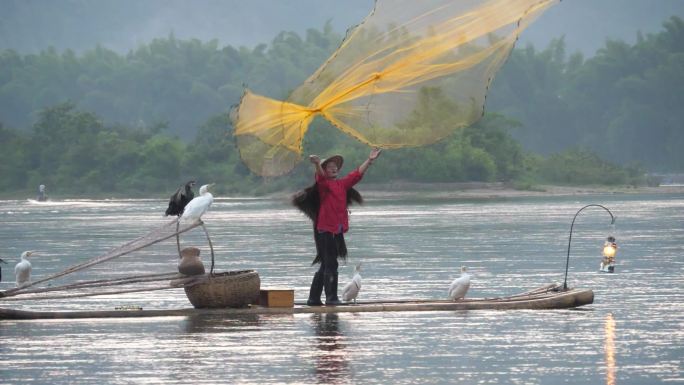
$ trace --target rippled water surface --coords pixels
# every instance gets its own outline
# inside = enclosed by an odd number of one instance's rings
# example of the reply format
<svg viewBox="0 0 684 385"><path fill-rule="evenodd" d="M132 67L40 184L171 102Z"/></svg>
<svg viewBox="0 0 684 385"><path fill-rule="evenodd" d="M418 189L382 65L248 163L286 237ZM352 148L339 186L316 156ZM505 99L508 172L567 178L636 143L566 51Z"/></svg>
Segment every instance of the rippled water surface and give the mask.
<svg viewBox="0 0 684 385"><path fill-rule="evenodd" d="M591 288L595 294L595 303L574 310L409 312L242 316L231 318L211 316L33 321L0 321L0 383L75 384L115 383L196 384L236 383L539 384L635 384L684 383L684 197L671 195L615 195L567 198L488 200L367 199L365 207L352 207L351 230L346 237L351 259L340 267L340 288L348 281L355 262L363 262L363 287L360 300L444 298L449 284L464 264L474 276L468 297L489 297L513 294L563 280L570 224L577 210L590 202L605 205L619 218L613 228L608 213L599 208L586 208L577 218L573 233L568 286ZM41 253L32 260L34 280L101 254L169 221L161 216L166 202L159 200L82 200L54 202L0 201L0 254L10 262L3 266L2 290L13 287L13 266L22 250L34 249ZM263 287L295 288L296 301L305 301L314 268L310 266L313 252L310 223L281 199L217 199L204 218L216 251L216 270L257 269ZM137 305L149 310L190 307L182 289L94 297L29 301L0 301L0 307L39 310L111 309L121 305ZM175 241L169 240L55 282L174 271L177 257ZM603 239L613 233L619 246L616 274L597 273ZM197 229L182 236L182 244L200 246L205 263L209 254L205 235Z"/></svg>

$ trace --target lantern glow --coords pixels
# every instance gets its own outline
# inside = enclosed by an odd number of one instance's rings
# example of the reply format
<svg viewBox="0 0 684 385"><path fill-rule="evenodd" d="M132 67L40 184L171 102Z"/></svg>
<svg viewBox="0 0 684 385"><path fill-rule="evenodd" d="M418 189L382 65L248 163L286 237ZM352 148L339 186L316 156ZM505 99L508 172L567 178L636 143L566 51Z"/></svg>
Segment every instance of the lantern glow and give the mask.
<svg viewBox="0 0 684 385"><path fill-rule="evenodd" d="M600 271L605 272L613 273L615 266L615 257L617 249L617 244L615 239L613 236L609 236L604 243L603 250L603 258L601 262Z"/></svg>

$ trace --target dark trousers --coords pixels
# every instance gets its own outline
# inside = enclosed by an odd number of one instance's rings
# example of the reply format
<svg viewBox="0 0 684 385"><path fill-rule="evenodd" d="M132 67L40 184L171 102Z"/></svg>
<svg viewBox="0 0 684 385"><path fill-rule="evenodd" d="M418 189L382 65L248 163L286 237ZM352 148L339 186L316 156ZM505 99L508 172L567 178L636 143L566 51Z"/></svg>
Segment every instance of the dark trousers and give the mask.
<svg viewBox="0 0 684 385"><path fill-rule="evenodd" d="M315 239L317 252L320 259L320 267L318 271L324 274L332 274L337 273L339 264L337 260L339 256L344 259L347 255L347 251L343 233L335 234L328 232L320 232L316 231L314 235Z"/></svg>
<svg viewBox="0 0 684 385"><path fill-rule="evenodd" d="M326 298L326 304L331 305L340 304L337 294L338 272L338 257L346 258L347 252L343 233L335 234L328 232L322 232L314 231L314 237L316 245L317 254L316 261L320 262L319 270L315 273L310 291L309 300L306 302L311 306L320 304L320 297L321 293L325 288Z"/></svg>

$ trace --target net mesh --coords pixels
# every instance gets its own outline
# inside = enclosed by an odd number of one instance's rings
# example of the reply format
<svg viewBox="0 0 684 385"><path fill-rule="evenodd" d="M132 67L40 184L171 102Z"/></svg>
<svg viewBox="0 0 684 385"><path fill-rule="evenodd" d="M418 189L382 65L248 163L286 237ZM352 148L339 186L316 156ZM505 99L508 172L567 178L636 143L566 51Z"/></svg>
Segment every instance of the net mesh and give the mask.
<svg viewBox="0 0 684 385"><path fill-rule="evenodd" d="M313 118L320 114L340 130L366 144L384 148L396 148L431 144L451 134L455 129L472 124L482 116L488 85L509 54L519 34L545 10L561 0L420 0L377 0L374 11L359 25L351 31L338 49L315 73L293 92L285 102L258 95L247 90L233 114L236 139L242 160L254 173L264 176L277 176L288 172L301 160L303 139Z"/></svg>
<svg viewBox="0 0 684 385"><path fill-rule="evenodd" d="M156 228L137 238L108 251L100 255L20 287L7 290L1 293L3 300L10 300L7 298L27 294L35 299L54 298L64 298L106 293L144 291L150 290L149 283L161 281L166 281L159 289L169 288L168 279L183 279L184 277L176 272L158 273L139 275L130 275L131 271L123 271L128 276L120 277L111 277L111 275L104 279L79 280L59 286L55 285L43 286L38 285L87 269L93 270L96 266L115 259L128 256L135 252L169 239L193 229L203 224L200 220L188 221L174 219ZM110 289L106 292L103 288L112 286L125 287L121 289ZM66 290L71 294L55 294L52 292L65 292ZM87 274L79 274L80 277L87 277Z"/></svg>

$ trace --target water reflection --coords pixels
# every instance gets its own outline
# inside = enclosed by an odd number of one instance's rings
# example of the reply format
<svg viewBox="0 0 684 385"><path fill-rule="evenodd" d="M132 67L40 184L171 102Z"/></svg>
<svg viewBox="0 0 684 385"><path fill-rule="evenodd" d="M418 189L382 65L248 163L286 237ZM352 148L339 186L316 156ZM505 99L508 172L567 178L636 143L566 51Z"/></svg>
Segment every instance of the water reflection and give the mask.
<svg viewBox="0 0 684 385"><path fill-rule="evenodd" d="M681 310L684 278L681 272L684 237L684 201L682 197L650 199L619 194L599 201L617 209L624 255L619 274L598 274L594 235L606 227L601 218L581 217L568 284L595 290L595 304L574 310L357 313L357 317L346 314L242 317L216 315L107 320L0 321L0 384L47 383L56 384L130 383L135 377L144 383L176 384L185 383L389 383L616 384L619 370L622 384L680 383L684 314ZM464 263L479 271L474 296L493 297L513 294L562 279L567 239L567 213L591 199L573 197L473 203L455 202L374 201L355 210L354 256L367 252L369 284L365 299L441 298L451 270ZM14 256L34 247L49 251L50 256L33 266L36 278L59 271L131 240L162 222L163 201L125 201L115 205L50 208L13 201L0 201L0 253ZM295 287L303 301L311 283L310 270L302 266L301 256L311 251L305 218L294 215L284 199L228 207L226 201L210 211L207 220L217 252L217 270L257 269L269 287ZM139 305L147 309L187 308L188 300L182 289L137 294L5 304L32 310L110 310L121 304ZM144 260L144 271L167 272L178 247L173 238L127 259L100 265L91 271L95 280L122 273L122 264ZM201 230L184 234L183 243L206 245L206 238ZM13 260L3 267L2 289L12 287ZM292 224L293 232L282 231L283 222ZM620 316L620 345L615 333Z"/></svg>
<svg viewBox="0 0 684 385"><path fill-rule="evenodd" d="M257 327L260 323L259 315L255 314L247 314L228 318L224 315L191 315L186 318L183 325L184 330L188 333L219 333L244 332L246 327Z"/></svg>
<svg viewBox="0 0 684 385"><path fill-rule="evenodd" d="M615 322L612 313L608 313L606 317L604 326L605 334L605 353L606 375L606 385L616 385L615 378L616 365L615 358L615 344L614 340L615 334Z"/></svg>
<svg viewBox="0 0 684 385"><path fill-rule="evenodd" d="M345 337L341 329L339 317L337 313L328 313L322 314L313 314L311 318L316 336L315 369L315 375L318 383L323 384L332 384L344 382L349 378L348 361L344 343Z"/></svg>

